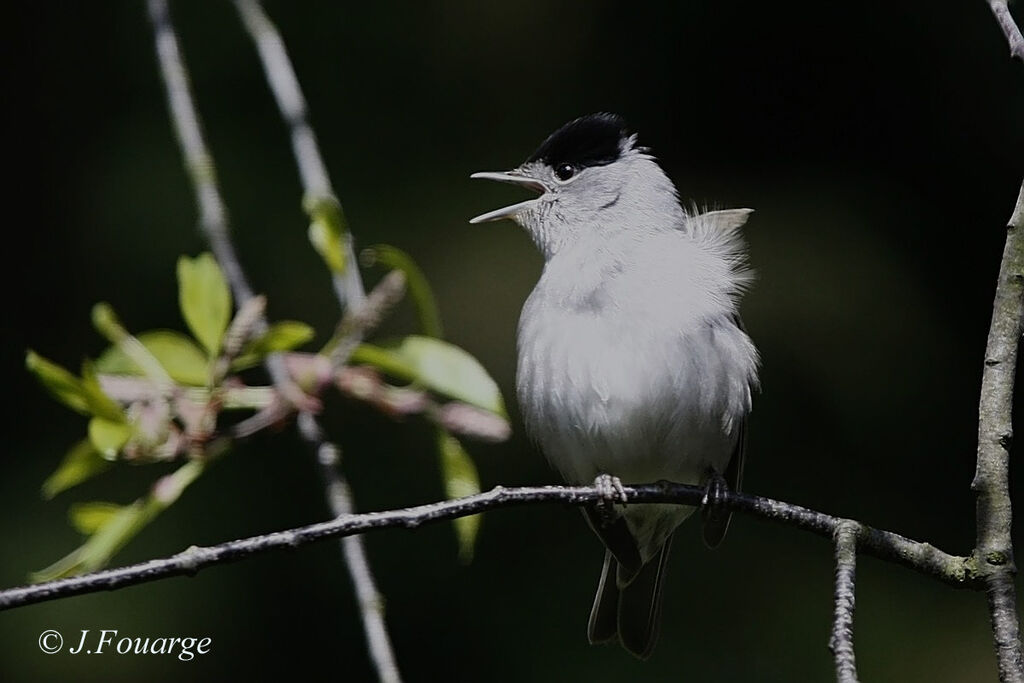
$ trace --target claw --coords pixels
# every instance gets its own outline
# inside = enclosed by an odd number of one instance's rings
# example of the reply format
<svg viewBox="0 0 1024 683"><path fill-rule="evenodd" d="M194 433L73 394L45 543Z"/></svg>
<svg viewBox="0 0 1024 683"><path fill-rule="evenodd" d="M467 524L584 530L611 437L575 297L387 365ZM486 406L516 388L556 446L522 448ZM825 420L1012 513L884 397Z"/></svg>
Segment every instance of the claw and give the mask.
<svg viewBox="0 0 1024 683"><path fill-rule="evenodd" d="M729 489L726 481L723 476L716 471L710 470L705 486L705 490L701 502L701 510L702 516L706 521L709 519L718 519L724 512L721 507L723 503L726 493Z"/></svg>
<svg viewBox="0 0 1024 683"><path fill-rule="evenodd" d="M602 473L595 478L594 485L599 491L602 501L608 504L618 502L627 503L627 497L621 480L617 477L608 474Z"/></svg>
<svg viewBox="0 0 1024 683"><path fill-rule="evenodd" d="M595 478L594 486L598 491L600 496L596 501L594 506L603 527L614 523L619 516L614 507L617 502L625 503L627 499L621 480L617 477L602 473Z"/></svg>

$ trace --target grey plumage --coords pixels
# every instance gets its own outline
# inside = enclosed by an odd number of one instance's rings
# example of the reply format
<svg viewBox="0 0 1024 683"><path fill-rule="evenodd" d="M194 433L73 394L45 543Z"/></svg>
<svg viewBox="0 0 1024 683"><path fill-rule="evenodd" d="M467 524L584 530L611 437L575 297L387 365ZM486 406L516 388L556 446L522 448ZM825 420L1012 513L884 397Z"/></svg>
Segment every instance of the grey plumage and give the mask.
<svg viewBox="0 0 1024 683"><path fill-rule="evenodd" d="M702 484L710 473L730 474L736 487L742 470L743 431L757 372L758 352L738 321L737 302L751 279L739 231L751 211L744 209L703 213L683 210L674 187L655 160L627 133L618 116L597 115L572 122L553 134L527 162L510 173L484 173L473 176L518 183L542 192L539 197L474 219L513 218L527 230L546 260L542 276L524 306L518 328L517 392L528 432L568 482L583 485L606 473L630 484L664 480ZM661 589L672 532L694 509L671 505L617 505L611 515L588 514L588 520L608 549L588 629L592 643L617 639L636 656L648 657L656 642L661 606ZM724 535L729 516L706 519L705 540L712 546Z"/></svg>

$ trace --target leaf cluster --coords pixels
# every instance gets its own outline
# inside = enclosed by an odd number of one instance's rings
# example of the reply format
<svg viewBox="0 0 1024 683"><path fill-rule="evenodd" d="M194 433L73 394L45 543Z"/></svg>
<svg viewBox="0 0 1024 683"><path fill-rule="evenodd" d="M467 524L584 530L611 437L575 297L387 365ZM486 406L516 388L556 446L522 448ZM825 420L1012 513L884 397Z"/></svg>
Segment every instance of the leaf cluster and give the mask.
<svg viewBox="0 0 1024 683"><path fill-rule="evenodd" d="M126 329L108 303L97 304L91 313L95 329L111 343L95 360L85 360L78 375L30 350L25 365L57 401L88 418L85 437L73 445L42 487L43 496L48 499L124 464L178 463L177 469L156 479L148 492L125 505L100 500L73 504L69 512L70 523L86 537L82 544L52 565L31 575L36 582L99 569L186 490L237 437L222 416L227 410L276 415L284 401L277 387L247 383L248 372L272 354L283 354L292 379L305 392L316 394L333 385L347 395L365 400L397 417L418 413L434 422L439 462L447 494L454 497L480 492L477 469L455 433L495 440L507 437L508 429L504 404L498 387L476 359L462 349L441 339L440 317L429 285L411 258L395 248L383 246L368 252L372 261L404 272L425 333L356 345L343 367L334 368L327 358L339 340L335 337L317 354L297 351L315 338L315 330L306 323L289 320L261 324L265 299L255 297L235 311L230 288L212 254L180 258L177 265L179 305L188 333L165 328L133 334ZM480 517L455 519L461 558L471 558Z"/></svg>

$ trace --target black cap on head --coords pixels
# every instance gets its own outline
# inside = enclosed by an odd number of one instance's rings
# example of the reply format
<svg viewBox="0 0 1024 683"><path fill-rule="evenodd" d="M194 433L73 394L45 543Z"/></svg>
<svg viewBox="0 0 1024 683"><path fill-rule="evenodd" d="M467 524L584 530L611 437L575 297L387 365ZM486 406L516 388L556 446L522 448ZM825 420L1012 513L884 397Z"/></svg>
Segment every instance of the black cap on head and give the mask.
<svg viewBox="0 0 1024 683"><path fill-rule="evenodd" d="M552 167L568 163L579 168L606 165L620 159L622 143L629 135L624 119L618 115L606 113L598 113L581 117L564 125L547 138L526 162L541 161Z"/></svg>

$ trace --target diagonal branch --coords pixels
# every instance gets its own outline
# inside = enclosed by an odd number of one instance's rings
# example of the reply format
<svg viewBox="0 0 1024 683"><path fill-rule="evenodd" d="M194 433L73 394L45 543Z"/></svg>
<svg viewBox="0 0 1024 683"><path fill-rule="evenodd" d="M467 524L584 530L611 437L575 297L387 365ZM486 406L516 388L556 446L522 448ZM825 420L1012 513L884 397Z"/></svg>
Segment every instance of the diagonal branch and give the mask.
<svg viewBox="0 0 1024 683"><path fill-rule="evenodd" d="M331 213L331 220L343 226L344 220L340 203L333 189L312 128L308 123L306 103L280 34L257 0L235 0L235 4L245 26L255 44L264 67L268 82L282 115L289 128L293 149L305 195L304 204L311 215L321 210ZM344 260L345 266L343 273L333 272L334 287L343 307L358 305L365 295L349 233L345 229L343 237Z"/></svg>
<svg viewBox="0 0 1024 683"><path fill-rule="evenodd" d="M257 0L235 0L236 8L259 53L268 82L283 117L289 127L293 149L305 195L303 204L314 223L322 221L341 238L342 268L327 259L332 272L332 282L342 308L351 314L365 308L366 295L340 203L333 189L312 128L308 123L306 103L280 34ZM381 683L399 683L401 679L384 618L384 601L377 588L361 537L355 536L345 539L342 545L343 555L357 595L370 653ZM322 430L312 414L300 414L299 421L300 433L318 455L318 464L327 489L328 504L335 516L350 514L354 508L351 491L338 465L340 448L324 439ZM363 337L364 330L356 326L348 332L331 359L339 365Z"/></svg>
<svg viewBox="0 0 1024 683"><path fill-rule="evenodd" d="M384 317L404 296L406 289L406 277L401 270L391 270L359 305L348 309L340 321L333 337L324 352L328 355L332 369L338 371L345 365L362 339L379 325Z"/></svg>
<svg viewBox="0 0 1024 683"><path fill-rule="evenodd" d="M987 0L988 4L1008 43L1010 50L1011 58L1017 58L1024 61L1024 37L1009 11L1007 0Z"/></svg>
<svg viewBox="0 0 1024 683"><path fill-rule="evenodd" d="M165 84L172 123L184 158L186 170L193 185L199 216L199 227L212 249L229 282L236 300L241 304L253 297L253 291L243 271L229 235L228 212L218 186L214 162L203 137L197 110L193 101L188 77L166 0L150 0L147 4L155 35L155 43L160 70Z"/></svg>
<svg viewBox="0 0 1024 683"><path fill-rule="evenodd" d="M189 179L192 183L199 215L199 229L209 243L219 265L224 272L239 307L245 306L254 296L231 239L227 209L219 189L214 161L204 139L197 110L190 91L188 75L170 16L166 0L149 0L148 9L155 36L155 44L159 66L164 82L173 126L180 145ZM276 353L267 358L266 367L274 384L280 387L283 395L292 397L296 392L280 357ZM266 332L269 324L261 315L252 328L257 335Z"/></svg>
<svg viewBox="0 0 1024 683"><path fill-rule="evenodd" d="M384 599L377 589L365 550L362 537L357 535L346 535L341 540L343 556L352 580L368 644L370 655L380 680L389 683L399 683L401 679L388 633L384 616ZM341 454L339 447L325 439L315 417L309 413L301 413L298 419L299 430L303 437L313 448L323 477L326 483L328 503L337 519L353 515L352 495L347 482L339 470Z"/></svg>
<svg viewBox="0 0 1024 683"><path fill-rule="evenodd" d="M472 496L397 510L343 515L333 520L279 532L232 541L209 547L193 547L172 557L54 581L0 591L0 610L81 594L114 589L180 575L191 575L208 566L234 561L267 551L289 549L324 539L346 537L387 528L413 529L425 524L449 520L499 508L537 504L589 505L602 498L602 492L592 487L566 487L562 486L506 488L500 487ZM727 509L770 520L832 539L842 523L854 523L859 531L858 548L860 552L903 565L954 587L981 590L984 586L975 573L972 558L947 554L929 544L789 503L738 492L723 491L720 504ZM699 506L705 495L704 487L662 483L622 487L631 504L666 503Z"/></svg>
<svg viewBox="0 0 1024 683"><path fill-rule="evenodd" d="M1018 350L1024 323L1024 184L1022 184L1015 208L1006 228L1007 235L995 293L992 318L985 354L979 409L977 466L972 488L976 492L977 542L975 557L979 573L985 582L1001 681L1024 681L1024 663L1022 659L1014 582L1015 567L1011 535L1012 513L1009 485L1010 450L1013 439L1012 408Z"/></svg>
<svg viewBox="0 0 1024 683"><path fill-rule="evenodd" d="M858 524L852 521L844 520L838 524L834 536L836 565L833 627L829 646L834 655L838 683L858 683L853 642L853 618L855 606L855 578Z"/></svg>

